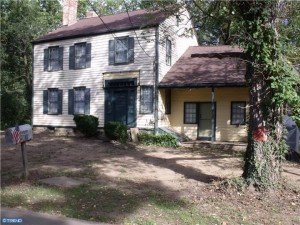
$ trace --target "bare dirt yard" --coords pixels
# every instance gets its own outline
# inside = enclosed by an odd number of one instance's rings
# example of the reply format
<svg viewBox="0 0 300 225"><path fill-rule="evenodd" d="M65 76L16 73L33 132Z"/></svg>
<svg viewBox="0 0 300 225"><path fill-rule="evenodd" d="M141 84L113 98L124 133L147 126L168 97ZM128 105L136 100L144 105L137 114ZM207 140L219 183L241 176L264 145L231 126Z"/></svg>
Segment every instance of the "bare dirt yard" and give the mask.
<svg viewBox="0 0 300 225"><path fill-rule="evenodd" d="M106 142L96 139L88 139L81 137L57 137L50 133L34 134L34 139L27 144L28 160L30 175L27 182L20 178L22 170L22 162L20 146L10 146L4 145L2 135L1 152L1 196L2 206L44 212L51 214L104 222L126 224L219 224L223 225L236 224L300 224L300 164L285 162L283 168L284 185L276 191L260 192L235 187L242 184L238 178L242 173L243 160L242 153L211 148L200 149L180 148L176 149L160 148L130 144L120 144L116 142ZM38 180L57 176L65 176L88 181L88 184L73 188L62 188L49 186L39 183ZM222 185L227 178L232 178L225 183L229 186Z"/></svg>

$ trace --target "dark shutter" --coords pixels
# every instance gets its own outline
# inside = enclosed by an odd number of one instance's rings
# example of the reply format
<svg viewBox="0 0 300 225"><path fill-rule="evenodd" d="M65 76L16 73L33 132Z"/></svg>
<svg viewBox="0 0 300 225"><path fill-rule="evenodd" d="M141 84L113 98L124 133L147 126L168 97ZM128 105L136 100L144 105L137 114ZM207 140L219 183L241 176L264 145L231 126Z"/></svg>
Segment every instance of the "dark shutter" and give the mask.
<svg viewBox="0 0 300 225"><path fill-rule="evenodd" d="M49 56L49 52L48 48L46 49L44 49L44 71L48 71L48 66Z"/></svg>
<svg viewBox="0 0 300 225"><path fill-rule="evenodd" d="M74 113L74 91L73 89L69 89L68 92L68 113L69 115L73 115Z"/></svg>
<svg viewBox="0 0 300 225"><path fill-rule="evenodd" d="M90 88L86 88L85 91L85 114L90 114Z"/></svg>
<svg viewBox="0 0 300 225"><path fill-rule="evenodd" d="M75 46L70 46L69 51L69 68L70 70L74 70L75 68Z"/></svg>
<svg viewBox="0 0 300 225"><path fill-rule="evenodd" d="M86 46L86 68L90 68L91 66L91 43L88 43Z"/></svg>
<svg viewBox="0 0 300 225"><path fill-rule="evenodd" d="M171 114L171 89L165 89L165 114Z"/></svg>
<svg viewBox="0 0 300 225"><path fill-rule="evenodd" d="M114 65L115 61L115 40L109 40L109 65Z"/></svg>
<svg viewBox="0 0 300 225"><path fill-rule="evenodd" d="M48 90L44 90L43 93L43 114L48 114Z"/></svg>
<svg viewBox="0 0 300 225"><path fill-rule="evenodd" d="M62 106L63 98L62 100L63 96L63 90L58 90L58 114L62 114Z"/></svg>
<svg viewBox="0 0 300 225"><path fill-rule="evenodd" d="M63 55L64 47L60 47L59 50L59 70L63 70Z"/></svg>
<svg viewBox="0 0 300 225"><path fill-rule="evenodd" d="M129 39L128 42L128 63L133 63L134 61L134 38L132 37L127 38Z"/></svg>

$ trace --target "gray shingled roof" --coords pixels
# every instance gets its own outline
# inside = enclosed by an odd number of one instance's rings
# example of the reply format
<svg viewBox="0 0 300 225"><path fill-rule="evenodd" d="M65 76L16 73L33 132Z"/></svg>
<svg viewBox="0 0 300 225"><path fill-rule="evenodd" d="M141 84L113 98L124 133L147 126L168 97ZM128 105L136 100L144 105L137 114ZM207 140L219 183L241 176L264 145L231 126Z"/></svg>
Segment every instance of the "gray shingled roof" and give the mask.
<svg viewBox="0 0 300 225"><path fill-rule="evenodd" d="M246 72L246 64L243 59L243 53L241 49L229 46L194 46L188 48L186 52L182 55L160 82L159 87L210 87L239 86L246 86L246 82L245 78Z"/></svg>
<svg viewBox="0 0 300 225"><path fill-rule="evenodd" d="M58 40L72 38L88 36L115 32L133 29L137 29L145 27L150 27L155 26L163 22L167 17L160 11L153 11L149 12L145 10L135 10L137 11L132 11L127 14L126 12L112 15L104 16L101 17L105 24L101 21L99 17L85 18L78 21L74 24L70 26L64 26L53 31L33 41L33 43L39 43Z"/></svg>

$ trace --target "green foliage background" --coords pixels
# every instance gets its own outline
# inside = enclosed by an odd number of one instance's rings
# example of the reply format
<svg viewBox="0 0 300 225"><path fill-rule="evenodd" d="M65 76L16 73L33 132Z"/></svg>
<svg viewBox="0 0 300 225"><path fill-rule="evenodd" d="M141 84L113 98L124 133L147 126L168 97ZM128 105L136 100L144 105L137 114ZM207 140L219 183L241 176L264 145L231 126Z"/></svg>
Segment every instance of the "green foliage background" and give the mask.
<svg viewBox="0 0 300 225"><path fill-rule="evenodd" d="M37 1L23 0L1 0L1 82L1 130L13 126L17 123L30 123L31 115L32 80L32 46L31 42L36 38L54 29L61 23L62 13L62 7L58 1L51 1L41 0Z"/></svg>

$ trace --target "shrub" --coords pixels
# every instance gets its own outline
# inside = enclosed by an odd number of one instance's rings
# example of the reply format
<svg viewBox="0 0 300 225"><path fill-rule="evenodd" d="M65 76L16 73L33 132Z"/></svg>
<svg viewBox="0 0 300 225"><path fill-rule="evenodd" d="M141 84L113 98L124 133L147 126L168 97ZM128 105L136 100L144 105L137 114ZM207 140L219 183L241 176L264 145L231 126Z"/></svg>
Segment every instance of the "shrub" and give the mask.
<svg viewBox="0 0 300 225"><path fill-rule="evenodd" d="M76 128L86 136L89 137L95 136L97 134L97 130L99 122L98 118L91 115L75 115L73 119L74 120L76 124Z"/></svg>
<svg viewBox="0 0 300 225"><path fill-rule="evenodd" d="M106 123L104 128L105 132L105 134L108 138L112 140L116 140L124 143L125 142L128 140L127 126L121 122L117 121L113 121Z"/></svg>
<svg viewBox="0 0 300 225"><path fill-rule="evenodd" d="M140 132L138 135L138 140L143 144L147 145L151 145L163 147L171 147L175 148L179 146L178 140L173 136L169 134L156 134L158 135L148 133L146 132Z"/></svg>

